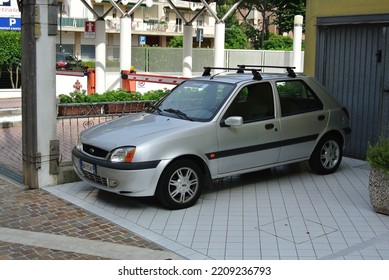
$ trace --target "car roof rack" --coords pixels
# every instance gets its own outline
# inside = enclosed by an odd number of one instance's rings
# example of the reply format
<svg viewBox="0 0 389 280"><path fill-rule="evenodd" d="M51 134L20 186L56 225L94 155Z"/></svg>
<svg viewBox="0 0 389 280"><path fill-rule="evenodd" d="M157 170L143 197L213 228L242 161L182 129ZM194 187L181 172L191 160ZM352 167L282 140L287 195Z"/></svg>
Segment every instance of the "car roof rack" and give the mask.
<svg viewBox="0 0 389 280"><path fill-rule="evenodd" d="M253 79L256 80L262 80L262 77L259 72L262 70L258 68L251 68L241 67L239 66L237 67L232 68L228 67L204 67L204 71L202 75L203 76L211 76L211 70L231 70L238 71L235 73L239 73L240 74L245 72L243 71L251 71L253 75ZM215 76L214 74L213 78Z"/></svg>
<svg viewBox="0 0 389 280"><path fill-rule="evenodd" d="M236 65L240 68L246 69L244 68L248 67L253 68L251 67L265 68L269 68L282 69L286 69L286 70L288 73L288 77L295 78L296 76L296 74L293 69L296 69L296 67L288 66L280 66L262 65Z"/></svg>

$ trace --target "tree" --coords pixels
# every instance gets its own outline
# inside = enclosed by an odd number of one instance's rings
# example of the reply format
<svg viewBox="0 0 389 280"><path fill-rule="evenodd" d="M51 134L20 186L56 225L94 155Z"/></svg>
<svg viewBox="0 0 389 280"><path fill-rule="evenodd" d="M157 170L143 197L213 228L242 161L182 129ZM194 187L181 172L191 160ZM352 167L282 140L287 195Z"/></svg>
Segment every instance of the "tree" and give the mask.
<svg viewBox="0 0 389 280"><path fill-rule="evenodd" d="M273 0L276 8L274 12L276 16L274 23L278 26L280 33L286 32L293 31L294 27L294 15L305 15L305 11L306 9L305 4L306 0Z"/></svg>
<svg viewBox="0 0 389 280"><path fill-rule="evenodd" d="M21 63L21 33L16 31L0 31L0 65L6 67L8 72L10 73L10 77L12 88L17 88L19 83L19 71ZM15 77L13 74L15 71Z"/></svg>
<svg viewBox="0 0 389 280"><path fill-rule="evenodd" d="M225 24L226 28L225 33L225 49L246 49L248 44L247 45L248 39L245 33L239 25L235 13L233 13L225 20ZM220 19L228 12L231 7L236 1L230 0L219 1L217 7L217 14Z"/></svg>
<svg viewBox="0 0 389 280"><path fill-rule="evenodd" d="M269 37L269 31L270 19L273 14L276 7L274 2L276 1L274 0L245 0L240 4L239 8L244 8L250 10L254 9L261 13L262 19L263 19L261 25L261 38L259 44L261 48L263 45L263 41L267 40Z"/></svg>
<svg viewBox="0 0 389 280"><path fill-rule="evenodd" d="M247 37L243 31L242 29L235 25L226 29L225 36L225 48L228 49L247 49Z"/></svg>

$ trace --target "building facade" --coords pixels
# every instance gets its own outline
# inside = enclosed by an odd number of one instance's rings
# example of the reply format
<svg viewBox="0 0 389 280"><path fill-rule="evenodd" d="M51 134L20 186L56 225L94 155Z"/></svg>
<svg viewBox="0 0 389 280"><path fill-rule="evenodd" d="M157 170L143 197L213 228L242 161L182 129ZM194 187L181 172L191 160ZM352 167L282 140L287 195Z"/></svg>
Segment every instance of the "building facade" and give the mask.
<svg viewBox="0 0 389 280"><path fill-rule="evenodd" d="M181 14L184 16L184 20L172 9L167 0L152 0L153 5L149 7L145 4L140 5L131 15L132 23L132 46L136 47L145 44L149 46L157 46L166 47L171 39L176 36L182 36L184 24L194 18L203 6L201 3L197 3L175 0L172 1ZM95 40L89 36L85 36L85 22L96 20L95 15L79 0L58 0L58 20L57 51L60 52L72 53L85 60L93 59L95 50ZM122 14L112 6L108 0L86 0L89 6L100 16L104 16L106 26L107 60L117 60L119 55L120 27L120 18ZM214 40L215 18L207 11L205 11L193 21L193 46L213 47ZM21 30L21 25L20 14L16 0L0 0L0 30ZM127 12L139 1L135 0L123 0L119 5L120 9ZM203 39L201 43L196 40L197 29L202 29ZM213 3L209 5L216 10L216 4Z"/></svg>
<svg viewBox="0 0 389 280"><path fill-rule="evenodd" d="M183 35L183 27L186 21L190 21L199 11L202 7L202 4L176 0L173 2L185 19L180 18L166 0L154 0L153 5L149 7L145 4L140 5L131 15L132 23L132 46L136 47L144 45L166 47L173 37ZM91 11L79 0L63 0L59 2L59 13L58 17L59 35L57 38L57 50L72 53L86 60L94 58L94 38L85 38L85 21L94 21L95 17ZM107 45L107 60L113 60L118 59L119 52L120 30L120 19L121 15L120 11L116 10L108 0L87 0L87 2L98 15L103 15L106 23ZM202 29L203 39L200 46L207 47L213 47L215 20L206 10L192 23L193 29L193 46L197 47L200 43L196 41L196 29ZM130 10L139 1L135 0L127 0L121 2L119 5L122 10L126 12ZM215 4L211 4L211 7L215 8Z"/></svg>

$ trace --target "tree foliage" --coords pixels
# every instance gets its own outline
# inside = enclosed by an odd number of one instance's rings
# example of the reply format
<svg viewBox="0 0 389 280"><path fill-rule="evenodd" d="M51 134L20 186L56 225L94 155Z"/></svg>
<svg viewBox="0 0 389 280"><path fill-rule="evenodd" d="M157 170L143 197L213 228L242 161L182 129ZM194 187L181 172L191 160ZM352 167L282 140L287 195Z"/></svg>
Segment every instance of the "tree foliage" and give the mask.
<svg viewBox="0 0 389 280"><path fill-rule="evenodd" d="M276 8L274 12L276 16L274 23L278 26L280 33L286 32L293 31L294 25L294 15L301 15L305 16L305 0L273 0Z"/></svg>
<svg viewBox="0 0 389 280"><path fill-rule="evenodd" d="M175 36L169 41L168 46L169 47L175 47L173 48L183 47L183 36Z"/></svg>
<svg viewBox="0 0 389 280"><path fill-rule="evenodd" d="M277 35L273 33L271 33L269 39L263 42L263 49L268 50L292 50L293 48L293 40L291 37L287 36Z"/></svg>
<svg viewBox="0 0 389 280"><path fill-rule="evenodd" d="M0 65L5 66L10 74L11 83L13 88L17 87L19 83L19 72L21 61L21 33L16 31L0 31ZM13 73L14 70L16 72L14 77Z"/></svg>
<svg viewBox="0 0 389 280"><path fill-rule="evenodd" d="M247 49L247 45L248 40L246 35L245 34L242 29L235 25L227 29L226 28L225 37L225 48L228 49Z"/></svg>

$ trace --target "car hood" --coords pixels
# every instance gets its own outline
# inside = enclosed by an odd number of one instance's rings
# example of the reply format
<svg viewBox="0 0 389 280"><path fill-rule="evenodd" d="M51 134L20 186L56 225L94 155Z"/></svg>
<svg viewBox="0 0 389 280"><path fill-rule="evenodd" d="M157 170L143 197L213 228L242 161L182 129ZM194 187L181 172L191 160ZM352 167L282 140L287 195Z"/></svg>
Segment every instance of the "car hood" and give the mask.
<svg viewBox="0 0 389 280"><path fill-rule="evenodd" d="M162 135L162 136L173 133L180 133L190 127L202 124L186 120L178 119L159 115L144 113L135 114L121 117L112 121L94 126L81 133L81 143L92 145L107 150L111 150L118 147L125 146L136 146L150 140L154 140Z"/></svg>

